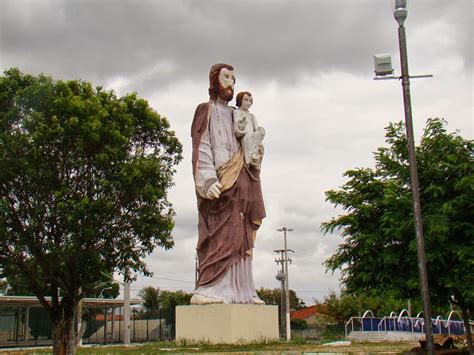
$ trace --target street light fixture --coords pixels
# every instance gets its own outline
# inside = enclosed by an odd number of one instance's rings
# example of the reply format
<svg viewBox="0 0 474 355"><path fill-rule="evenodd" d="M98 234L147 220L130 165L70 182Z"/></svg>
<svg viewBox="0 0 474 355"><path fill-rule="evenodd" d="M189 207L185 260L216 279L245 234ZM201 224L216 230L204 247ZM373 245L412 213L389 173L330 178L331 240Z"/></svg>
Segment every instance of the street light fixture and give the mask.
<svg viewBox="0 0 474 355"><path fill-rule="evenodd" d="M408 14L406 9L407 5L407 1L405 0L396 0L395 3L394 13L394 17L400 26L403 26Z"/></svg>
<svg viewBox="0 0 474 355"><path fill-rule="evenodd" d="M130 344L130 308L131 310L130 301L130 278L124 276L124 282L121 282L114 279L113 276L104 272L100 273L108 278L113 282L123 285L124 289L124 306L123 321L124 325L123 336L123 343L127 345Z"/></svg>
<svg viewBox="0 0 474 355"><path fill-rule="evenodd" d="M401 71L401 77L403 92L406 131L407 137L408 155L412 196L417 247L417 255L421 294L423 305L424 326L428 353L433 355L434 347L432 333L431 312L426 262L425 247L422 223L421 209L417 168L417 164L415 150L413 124L410 90L410 78L429 77L433 75L409 76L406 37L404 24L408 14L407 7L407 0L395 0L393 11L393 15L399 26L398 31ZM374 61L376 65L375 71L378 79L395 79L395 77L383 77L384 73L377 73L377 61L374 56Z"/></svg>
<svg viewBox="0 0 474 355"><path fill-rule="evenodd" d="M103 288L100 292L98 297L97 298L99 299L103 297L103 293L105 290L109 290L113 288L111 287L107 287Z"/></svg>

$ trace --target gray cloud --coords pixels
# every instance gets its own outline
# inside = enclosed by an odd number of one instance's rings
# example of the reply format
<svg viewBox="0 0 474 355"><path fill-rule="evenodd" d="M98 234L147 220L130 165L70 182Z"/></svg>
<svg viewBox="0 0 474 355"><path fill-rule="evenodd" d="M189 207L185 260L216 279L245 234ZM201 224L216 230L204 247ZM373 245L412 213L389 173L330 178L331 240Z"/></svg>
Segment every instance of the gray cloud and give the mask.
<svg viewBox="0 0 474 355"><path fill-rule="evenodd" d="M145 91L157 86L166 87L172 80L205 79L209 66L215 62L223 61L233 63L241 74L257 80L270 77L280 80L289 80L320 72L335 70L353 72L371 72L371 53L396 50L396 26L388 1L367 0L363 1L344 0L294 1L148 1L32 1L1 1L1 31L0 44L3 66L18 66L26 71L53 73L67 78L82 77L102 83L113 77L135 77L134 90ZM417 26L444 17L454 34L461 39L452 49L462 56L467 66L472 62L472 45L469 34L472 30L472 16L465 9L470 4L461 0L447 4L438 0L413 2L408 24L417 21Z"/></svg>
<svg viewBox="0 0 474 355"><path fill-rule="evenodd" d="M392 52L394 67L398 71L397 25L391 14L390 0L291 0L229 1L225 0L181 1L43 0L39 1L3 0L0 4L0 68L17 66L24 71L34 73L43 72L57 78L79 78L112 88L121 94L135 90L168 119L184 147L184 161L178 166L174 187L168 196L176 211L175 248L169 251L157 250L146 260L156 278L139 278L133 290L149 285L172 289L179 287L189 290L194 279L194 253L197 237L197 215L190 159L190 125L196 104L207 99L207 75L211 64L221 61L234 64L237 76L236 91L249 90L254 93L255 103L251 110L266 130L262 183L267 213L257 239L254 262L255 283L257 287L280 287L274 278L277 268L272 250L283 247L282 235L275 230L284 224L296 230L289 234L288 244L294 251L290 286L309 302L338 287L338 274L326 274L322 262L334 252L341 239L338 234L323 236L319 224L342 212L324 201L324 191L336 188L344 183L343 172L352 167L373 167L372 151L384 144L384 127L403 118L400 84L395 81L376 82L372 80L372 54ZM418 138L426 118L435 116L446 117L450 130L459 129L468 139L474 137L472 95L472 42L473 2L469 0L409 0L409 16L406 22L411 74L433 73L434 79L412 80L412 97L416 134Z"/></svg>

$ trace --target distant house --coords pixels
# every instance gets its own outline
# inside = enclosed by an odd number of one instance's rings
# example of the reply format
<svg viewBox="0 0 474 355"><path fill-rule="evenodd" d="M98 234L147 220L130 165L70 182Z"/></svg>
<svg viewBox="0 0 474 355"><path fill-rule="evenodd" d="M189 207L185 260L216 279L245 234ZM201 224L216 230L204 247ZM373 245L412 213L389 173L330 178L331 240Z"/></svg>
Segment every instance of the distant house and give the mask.
<svg viewBox="0 0 474 355"><path fill-rule="evenodd" d="M290 315L291 319L297 319L304 320L309 325L321 324L327 322L327 306L323 304L324 305L315 305L303 308L299 310L291 311Z"/></svg>
<svg viewBox="0 0 474 355"><path fill-rule="evenodd" d="M101 313L102 314L97 314L95 318L96 321L103 322L105 319L105 315ZM114 321L122 321L124 320L124 316L123 315L115 314L114 319ZM107 321L111 321L112 319L112 314L107 314ZM133 314L131 314L129 319L133 319Z"/></svg>

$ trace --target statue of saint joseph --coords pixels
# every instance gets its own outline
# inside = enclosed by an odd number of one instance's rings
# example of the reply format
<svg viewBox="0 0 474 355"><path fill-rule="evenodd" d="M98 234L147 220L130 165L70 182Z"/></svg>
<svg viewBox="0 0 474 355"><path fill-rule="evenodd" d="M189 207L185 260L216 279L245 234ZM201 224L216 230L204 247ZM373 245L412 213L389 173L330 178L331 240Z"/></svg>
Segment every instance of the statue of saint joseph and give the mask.
<svg viewBox="0 0 474 355"><path fill-rule="evenodd" d="M197 106L191 130L193 152L192 162L199 216L197 249L198 257L198 271L199 275L196 289L191 300L191 304L230 303L250 303L263 304L256 294L252 270L252 253L257 231L265 214L259 171L254 166L245 164L240 142L234 133L233 110L227 103L233 99L235 79L233 67L227 64L220 63L212 66L209 74L210 86L209 90L210 100Z"/></svg>

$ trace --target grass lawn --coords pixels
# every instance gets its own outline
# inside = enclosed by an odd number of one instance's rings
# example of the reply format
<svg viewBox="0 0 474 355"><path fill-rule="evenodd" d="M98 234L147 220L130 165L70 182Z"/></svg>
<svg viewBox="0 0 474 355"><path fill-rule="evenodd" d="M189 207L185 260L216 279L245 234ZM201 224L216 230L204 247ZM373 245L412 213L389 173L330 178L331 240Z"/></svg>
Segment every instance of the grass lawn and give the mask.
<svg viewBox="0 0 474 355"><path fill-rule="evenodd" d="M80 354L117 354L121 353L144 354L169 353L230 353L234 352L245 353L289 354L312 353L350 353L354 354L371 353L399 353L410 350L419 343L367 343L359 342L344 346L332 346L323 344L295 341L290 343L282 342L277 342L265 344L233 345L186 344L177 344L173 342L164 342L150 343L128 347L116 346L105 346L83 347L77 352Z"/></svg>

